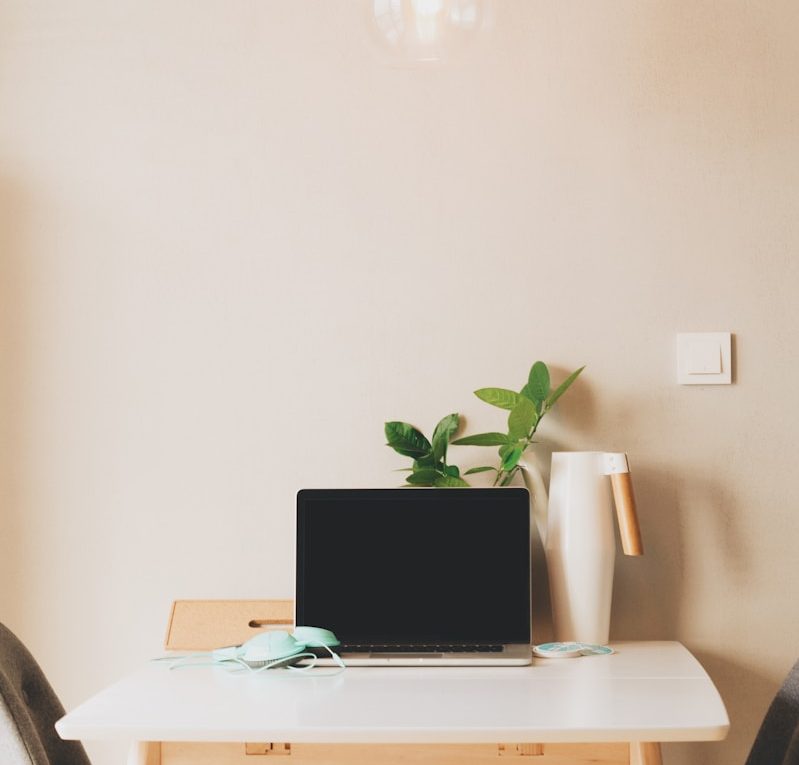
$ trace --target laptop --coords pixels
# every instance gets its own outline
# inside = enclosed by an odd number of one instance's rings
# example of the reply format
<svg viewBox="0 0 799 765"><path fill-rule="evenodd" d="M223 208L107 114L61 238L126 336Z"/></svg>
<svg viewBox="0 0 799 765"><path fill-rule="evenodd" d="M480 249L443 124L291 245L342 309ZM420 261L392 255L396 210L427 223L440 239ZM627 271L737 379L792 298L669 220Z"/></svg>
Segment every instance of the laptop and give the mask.
<svg viewBox="0 0 799 765"><path fill-rule="evenodd" d="M401 489L305 489L297 494L296 624L330 628L341 641L340 655L348 665L522 665L531 663L530 511L528 490L521 488L471 488L467 489L405 488Z"/></svg>

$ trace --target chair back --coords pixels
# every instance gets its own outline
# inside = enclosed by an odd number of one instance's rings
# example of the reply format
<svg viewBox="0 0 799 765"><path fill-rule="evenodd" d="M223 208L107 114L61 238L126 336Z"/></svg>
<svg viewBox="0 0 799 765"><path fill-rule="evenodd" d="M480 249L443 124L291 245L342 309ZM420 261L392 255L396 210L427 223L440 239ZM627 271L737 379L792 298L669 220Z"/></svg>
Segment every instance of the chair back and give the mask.
<svg viewBox="0 0 799 765"><path fill-rule="evenodd" d="M78 741L62 741L54 729L55 722L64 714L64 709L35 659L21 642L8 628L0 623L0 761L5 765L91 765L83 747Z"/></svg>
<svg viewBox="0 0 799 765"><path fill-rule="evenodd" d="M745 765L799 765L799 661L797 661L772 702L764 718Z"/></svg>

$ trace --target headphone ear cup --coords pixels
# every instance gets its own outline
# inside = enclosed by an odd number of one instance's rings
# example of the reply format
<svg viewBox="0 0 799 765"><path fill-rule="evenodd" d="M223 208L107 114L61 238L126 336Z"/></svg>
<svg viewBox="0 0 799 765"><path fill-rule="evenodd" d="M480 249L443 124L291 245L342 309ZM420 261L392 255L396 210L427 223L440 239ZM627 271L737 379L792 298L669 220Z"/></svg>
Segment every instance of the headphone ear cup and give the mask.
<svg viewBox="0 0 799 765"><path fill-rule="evenodd" d="M309 626L297 626L292 634L296 640L310 647L332 647L340 645L340 642L334 633L327 629Z"/></svg>
<svg viewBox="0 0 799 765"><path fill-rule="evenodd" d="M242 651L240 658L250 666L260 666L283 659L288 659L303 652L305 644L299 642L287 632L279 630L260 633L241 646Z"/></svg>

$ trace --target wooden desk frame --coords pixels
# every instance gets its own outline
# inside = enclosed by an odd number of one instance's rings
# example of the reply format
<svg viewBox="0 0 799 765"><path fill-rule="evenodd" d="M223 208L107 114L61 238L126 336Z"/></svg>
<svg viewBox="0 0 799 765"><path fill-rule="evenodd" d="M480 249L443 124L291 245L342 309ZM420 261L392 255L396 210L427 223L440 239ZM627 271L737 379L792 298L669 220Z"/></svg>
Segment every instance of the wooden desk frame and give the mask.
<svg viewBox="0 0 799 765"><path fill-rule="evenodd" d="M499 765L516 763L534 765L662 765L660 745L656 743L536 744L437 744L429 745L407 744L338 744L238 743L198 742L138 742L131 750L127 765L262 765L371 765L376 762L387 765Z"/></svg>

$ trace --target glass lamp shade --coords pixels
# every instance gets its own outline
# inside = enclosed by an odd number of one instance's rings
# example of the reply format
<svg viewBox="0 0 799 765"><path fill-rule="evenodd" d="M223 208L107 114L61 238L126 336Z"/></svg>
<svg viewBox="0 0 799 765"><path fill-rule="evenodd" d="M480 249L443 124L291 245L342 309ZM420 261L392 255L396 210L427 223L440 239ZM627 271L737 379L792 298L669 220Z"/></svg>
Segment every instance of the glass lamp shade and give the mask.
<svg viewBox="0 0 799 765"><path fill-rule="evenodd" d="M370 0L373 27L382 46L394 59L409 62L434 62L457 57L473 43L476 35L488 25L487 0Z"/></svg>

